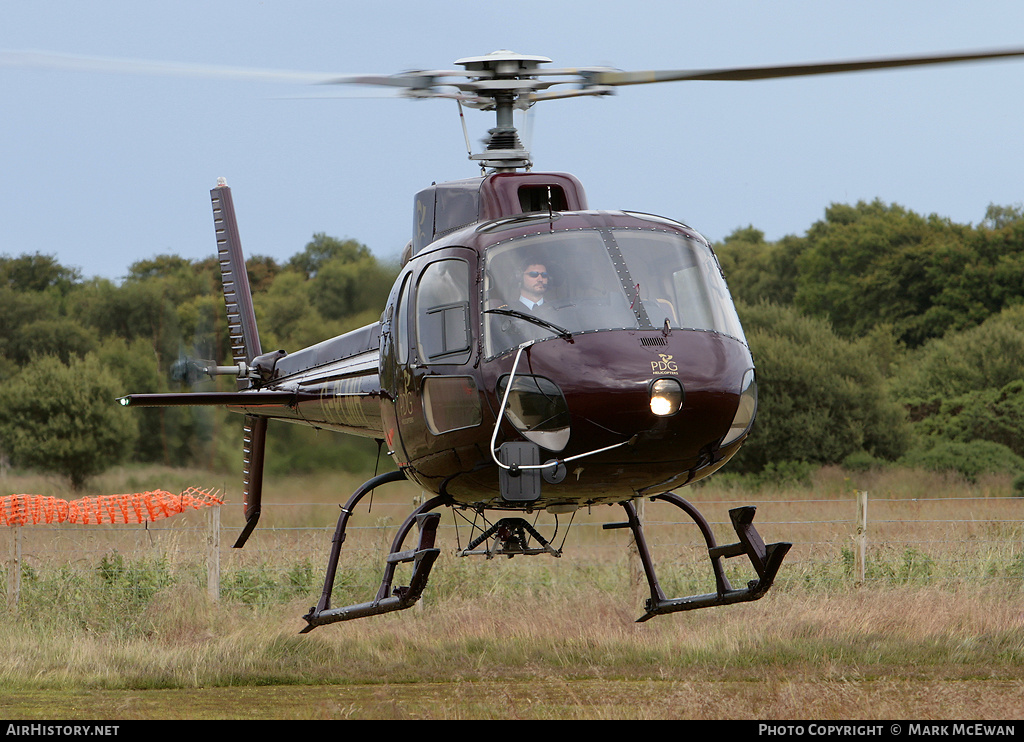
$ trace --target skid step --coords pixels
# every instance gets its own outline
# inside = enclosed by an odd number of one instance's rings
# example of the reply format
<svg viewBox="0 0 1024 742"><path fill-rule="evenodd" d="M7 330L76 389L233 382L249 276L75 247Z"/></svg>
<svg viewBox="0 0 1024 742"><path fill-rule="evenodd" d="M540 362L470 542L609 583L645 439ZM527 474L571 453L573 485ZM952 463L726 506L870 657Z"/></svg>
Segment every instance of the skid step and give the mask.
<svg viewBox="0 0 1024 742"><path fill-rule="evenodd" d="M384 577L375 599L369 602L337 608L329 608L330 591L327 586L319 604L303 617L308 625L299 633L307 633L318 626L406 609L411 607L419 600L427 583L430 571L440 553L439 549L434 547L436 532L440 519L440 514L431 512L423 513L416 512L409 518L400 530L391 552L387 557ZM396 564L413 562L413 569L408 586L391 587ZM419 527L419 543L415 549L400 551L402 539L414 521Z"/></svg>
<svg viewBox="0 0 1024 742"><path fill-rule="evenodd" d="M652 593L645 606L646 612L636 621L644 622L655 616L670 613L758 600L770 589L781 565L792 544L783 542L765 545L752 522L757 509L751 505L730 510L730 518L738 539L736 543L720 546L716 544L709 524L691 504L676 495L670 493L651 498L668 502L684 510L696 523L704 536L716 583L716 592L677 598L667 598L659 585L640 522L632 503L624 503L628 518L625 524L608 524L609 528L628 527L632 530ZM733 588L724 572L721 559L742 556L748 557L758 577L742 588Z"/></svg>

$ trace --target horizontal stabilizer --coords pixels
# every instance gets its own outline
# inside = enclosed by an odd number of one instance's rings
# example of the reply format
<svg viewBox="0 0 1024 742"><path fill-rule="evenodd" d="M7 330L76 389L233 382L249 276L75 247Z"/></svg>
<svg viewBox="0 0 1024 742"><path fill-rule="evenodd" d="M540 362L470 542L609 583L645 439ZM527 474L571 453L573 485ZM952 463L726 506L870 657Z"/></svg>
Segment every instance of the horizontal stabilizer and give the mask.
<svg viewBox="0 0 1024 742"><path fill-rule="evenodd" d="M118 402L123 406L140 407L199 406L226 406L250 408L264 406L293 406L298 400L298 394L290 391L245 391L241 392L193 392L171 393L134 394L119 398Z"/></svg>

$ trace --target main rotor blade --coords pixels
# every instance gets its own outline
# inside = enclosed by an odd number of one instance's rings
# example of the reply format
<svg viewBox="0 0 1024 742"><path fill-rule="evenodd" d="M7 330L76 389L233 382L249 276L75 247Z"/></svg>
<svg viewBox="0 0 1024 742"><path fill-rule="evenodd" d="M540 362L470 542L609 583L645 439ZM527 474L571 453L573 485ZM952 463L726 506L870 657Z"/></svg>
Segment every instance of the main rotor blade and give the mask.
<svg viewBox="0 0 1024 742"><path fill-rule="evenodd" d="M332 76L318 81L323 84L353 84L413 88L424 88L433 84L438 78L451 77L467 78L466 72L438 70L417 70L391 75L352 75Z"/></svg>
<svg viewBox="0 0 1024 742"><path fill-rule="evenodd" d="M455 97L473 101L481 95L488 99L490 90L512 90L530 97L531 103L539 100L608 93L610 87L674 81L750 81L933 65L987 61L1024 56L1024 48L912 56L770 66L688 70L621 71L602 67L557 69L534 69L527 71L520 77L497 79L490 71L414 70L392 75L368 74L345 75L108 58L35 51L0 50L0 66L63 69L86 71L235 79L285 83L363 85L403 89L408 97ZM537 92L561 84L582 84L582 93ZM540 77L564 77L568 79L542 82ZM442 91L441 87L461 90L461 94Z"/></svg>
<svg viewBox="0 0 1024 742"><path fill-rule="evenodd" d="M19 67L41 69L63 69L73 71L221 79L250 80L260 82L273 82L333 85L361 85L401 88L414 91L427 90L434 87L436 78L455 76L466 78L465 72L443 70L411 71L394 75L366 74L338 75L338 74L250 68L90 56L30 50L0 50L0 67Z"/></svg>
<svg viewBox="0 0 1024 742"><path fill-rule="evenodd" d="M981 61L1024 56L1024 49L1006 49L980 52L968 52L928 56L884 58L838 62L698 70L626 71L601 71L590 73L589 80L592 84L614 86L676 81L746 81L888 69L906 67Z"/></svg>
<svg viewBox="0 0 1024 742"><path fill-rule="evenodd" d="M269 82L318 83L333 79L329 74L246 68L100 57L28 50L0 50L0 66L45 69L64 69L74 71L209 78L240 79Z"/></svg>

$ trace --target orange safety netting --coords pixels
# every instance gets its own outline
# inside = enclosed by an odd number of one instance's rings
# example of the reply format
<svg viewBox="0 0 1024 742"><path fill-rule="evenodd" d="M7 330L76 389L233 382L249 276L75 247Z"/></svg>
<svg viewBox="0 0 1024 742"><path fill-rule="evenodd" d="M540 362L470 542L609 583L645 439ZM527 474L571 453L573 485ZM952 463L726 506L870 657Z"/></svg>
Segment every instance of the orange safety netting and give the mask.
<svg viewBox="0 0 1024 742"><path fill-rule="evenodd" d="M20 494L0 497L0 525L15 526L46 523L62 523L93 524L140 523L173 516L189 509L196 509L222 503L215 495L215 491L190 488L178 494L159 490L142 493L90 497L69 501L49 496Z"/></svg>

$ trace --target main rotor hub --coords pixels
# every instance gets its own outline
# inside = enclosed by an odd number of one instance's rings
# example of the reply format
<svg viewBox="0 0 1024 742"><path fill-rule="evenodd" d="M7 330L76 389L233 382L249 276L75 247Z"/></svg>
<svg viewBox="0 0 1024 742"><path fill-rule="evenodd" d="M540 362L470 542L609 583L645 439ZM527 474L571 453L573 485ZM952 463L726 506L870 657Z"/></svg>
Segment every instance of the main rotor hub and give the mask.
<svg viewBox="0 0 1024 742"><path fill-rule="evenodd" d="M486 55L459 59L454 63L464 67L469 71L489 72L501 77L514 78L529 76L531 72L536 73L539 64L550 63L551 59L542 56L518 54L509 50L498 50Z"/></svg>

